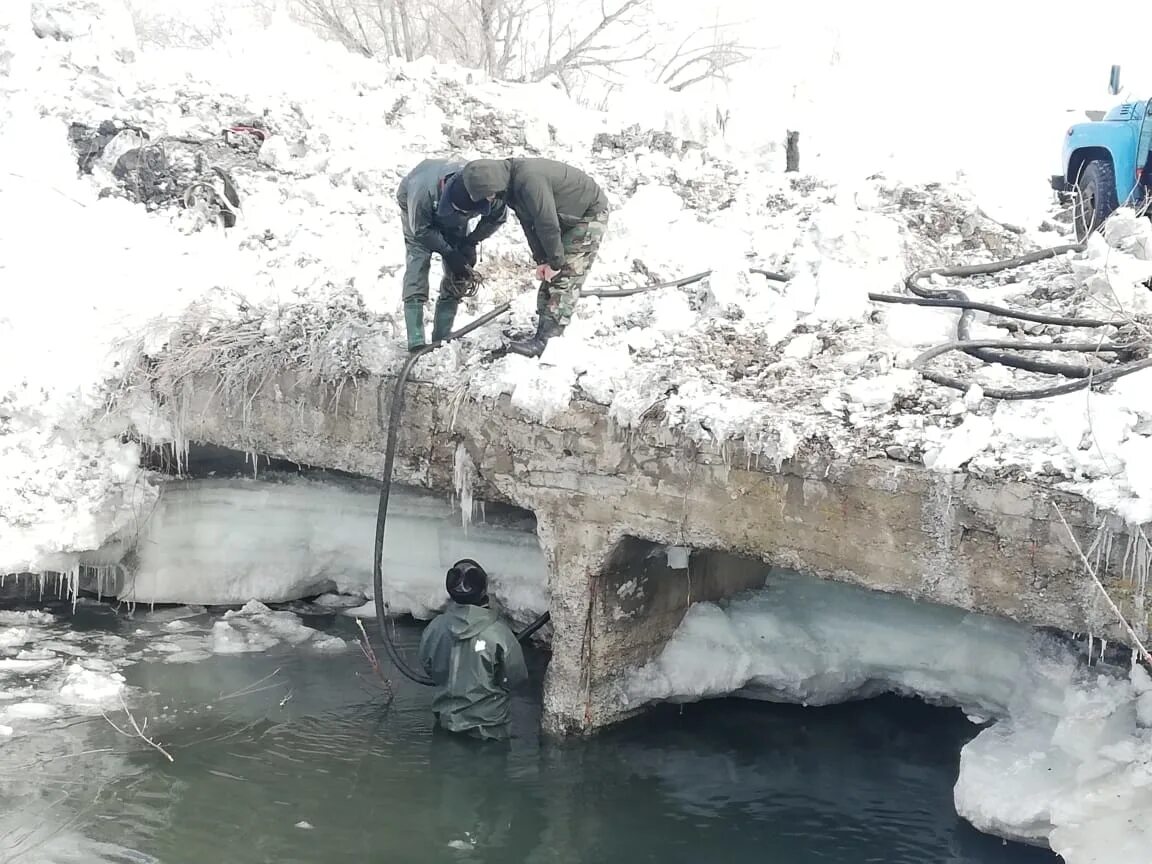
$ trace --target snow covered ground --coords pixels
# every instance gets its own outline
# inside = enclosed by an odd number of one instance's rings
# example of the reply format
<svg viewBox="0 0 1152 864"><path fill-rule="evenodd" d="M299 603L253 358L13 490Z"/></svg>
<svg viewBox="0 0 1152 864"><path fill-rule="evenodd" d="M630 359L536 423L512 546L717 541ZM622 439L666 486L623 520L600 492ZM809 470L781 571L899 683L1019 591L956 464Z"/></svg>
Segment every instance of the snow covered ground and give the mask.
<svg viewBox="0 0 1152 864"><path fill-rule="evenodd" d="M653 701L688 701L729 694L809 705L824 705L891 692L963 708L974 722L987 725L962 751L955 797L958 812L982 830L1026 842L1047 843L1070 864L1123 864L1146 859L1152 830L1152 678L1142 666L1132 665L1127 677L1104 665L1089 667L1064 643L1014 623L825 581L775 573L766 589L719 604L695 603L661 654L621 683L622 707L635 707Z"/></svg>
<svg viewBox="0 0 1152 864"><path fill-rule="evenodd" d="M403 358L399 290L403 253L393 196L399 177L425 155L546 154L583 166L601 180L616 210L590 285L627 287L712 269L703 283L621 299L585 299L565 337L553 341L542 360L484 358L502 340L498 325L432 356L417 373L487 400L509 392L516 407L545 420L577 395L607 404L619 423L633 425L656 404L667 424L709 444L741 437L765 458L781 460L806 447L915 460L939 469L1048 476L1138 523L1152 519L1152 414L1141 399L1152 370L1123 379L1101 395L1078 394L1037 402L1002 402L929 384L907 366L916 353L953 335L955 311L872 305L866 293L899 291L901 277L914 266L986 260L1013 254L1059 235L1039 231L1043 199L1023 235L987 218L962 188L905 186L896 178L844 176L832 181L781 174L777 147L742 153L714 141L709 150L684 144L666 133L622 128L623 107L603 115L572 104L548 85L502 85L461 69L368 61L288 27L252 32L212 50L132 51L123 29L86 31L75 23L71 40L39 39L10 27L0 130L0 186L12 214L0 233L0 271L12 291L0 315L0 571L68 569L71 552L95 548L116 529L134 530L154 505L156 491L138 465L140 442L180 441L178 398L160 407L139 390L142 357L168 356L179 369L226 365L255 356L306 365L306 375L335 384L357 374L392 371ZM1061 312L1147 312L1152 234L1142 222L1094 243L1089 253L963 285L974 298ZM138 125L184 166L196 151L232 172L242 196L239 223L228 231L206 224L205 213L174 206L155 210L103 191L122 187L109 173L116 157L141 140L127 131L80 177L67 124L110 121ZM460 321L514 297L510 329L530 327L535 302L529 262L518 228L511 224L483 249L484 287ZM936 363L980 385L1023 386L1032 376L947 355ZM257 152L221 143L224 127L255 121L272 132ZM1012 335L980 313L973 335ZM750 265L790 273L788 283L766 281ZM1026 327L1041 339L1059 338L1054 328ZM170 378L151 382L161 392L179 390ZM200 341L213 351L190 355Z"/></svg>

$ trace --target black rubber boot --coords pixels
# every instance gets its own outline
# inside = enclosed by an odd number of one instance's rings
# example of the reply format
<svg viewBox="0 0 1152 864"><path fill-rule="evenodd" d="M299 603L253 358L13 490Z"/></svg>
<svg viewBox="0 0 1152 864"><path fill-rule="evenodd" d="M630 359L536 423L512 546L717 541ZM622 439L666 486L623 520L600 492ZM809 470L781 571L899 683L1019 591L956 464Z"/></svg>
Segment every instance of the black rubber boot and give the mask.
<svg viewBox="0 0 1152 864"><path fill-rule="evenodd" d="M539 318L536 334L528 339L510 342L507 347L507 352L528 357L539 357L543 352L547 342L552 337L561 335L565 329L550 316L542 314Z"/></svg>

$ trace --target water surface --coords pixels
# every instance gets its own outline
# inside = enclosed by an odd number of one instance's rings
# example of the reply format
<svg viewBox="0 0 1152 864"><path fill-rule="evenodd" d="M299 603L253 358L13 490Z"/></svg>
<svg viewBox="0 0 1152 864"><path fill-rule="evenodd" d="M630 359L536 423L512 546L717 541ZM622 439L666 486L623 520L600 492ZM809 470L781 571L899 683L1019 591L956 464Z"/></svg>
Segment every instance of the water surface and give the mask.
<svg viewBox="0 0 1152 864"><path fill-rule="evenodd" d="M979 834L956 815L951 801L961 745L977 732L961 714L894 697L816 710L731 699L666 708L590 739L550 743L539 740L540 684L547 655L530 653L534 687L514 704L515 739L506 746L475 743L432 731L427 690L398 677L391 701L380 691L358 650L318 656L283 647L267 653L216 656L190 664L145 659L123 670L129 684L150 692L137 713L174 759L172 763L138 739L119 736L102 717L46 721L40 731L0 746L0 862L224 862L242 864L357 860L379 862L674 862L759 861L783 864L1048 864L1060 860L1049 853ZM102 609L80 610L75 626L133 637L137 625ZM350 640L358 633L349 619L329 617L315 623ZM401 625L399 637L413 654L420 628Z"/></svg>

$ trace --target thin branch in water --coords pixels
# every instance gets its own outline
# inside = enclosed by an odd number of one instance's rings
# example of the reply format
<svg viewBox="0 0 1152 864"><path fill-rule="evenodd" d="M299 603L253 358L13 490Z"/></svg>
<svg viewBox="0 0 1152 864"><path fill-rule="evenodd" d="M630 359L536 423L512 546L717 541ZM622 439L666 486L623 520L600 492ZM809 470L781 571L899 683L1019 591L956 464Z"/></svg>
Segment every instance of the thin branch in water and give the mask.
<svg viewBox="0 0 1152 864"><path fill-rule="evenodd" d="M272 688L260 688L259 686L275 676L281 671L281 667L277 667L275 670L262 678L238 690L226 695L219 696L217 701L221 701L262 691L263 690ZM279 683L272 686L283 686Z"/></svg>
<svg viewBox="0 0 1152 864"><path fill-rule="evenodd" d="M166 757L169 762L174 762L173 757L158 743L153 739L149 738L145 733L148 720L145 718L143 726L139 724L127 706L121 694L119 701L136 734L123 729L111 720L104 711L100 711L103 717L113 729L126 737L138 737Z"/></svg>
<svg viewBox="0 0 1152 864"><path fill-rule="evenodd" d="M391 681L384 673L361 620L356 618L356 624L362 634L358 644L362 652L387 695L392 698L394 693Z"/></svg>

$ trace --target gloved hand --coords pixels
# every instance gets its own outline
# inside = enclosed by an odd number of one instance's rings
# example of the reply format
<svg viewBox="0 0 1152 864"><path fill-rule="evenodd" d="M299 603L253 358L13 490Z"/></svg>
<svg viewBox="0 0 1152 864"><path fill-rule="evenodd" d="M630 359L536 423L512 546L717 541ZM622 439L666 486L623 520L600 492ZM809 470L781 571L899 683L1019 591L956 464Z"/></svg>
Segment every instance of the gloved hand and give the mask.
<svg viewBox="0 0 1152 864"><path fill-rule="evenodd" d="M445 266L449 273L457 278L466 275L470 268L470 265L465 254L458 250L453 249L443 256Z"/></svg>
<svg viewBox="0 0 1152 864"><path fill-rule="evenodd" d="M546 282L550 282L556 278L559 274L559 272L552 269L550 265L546 263L537 266L535 273L537 279Z"/></svg>
<svg viewBox="0 0 1152 864"><path fill-rule="evenodd" d="M459 248L460 252L469 266L474 268L477 262L477 248L476 244L466 239Z"/></svg>

